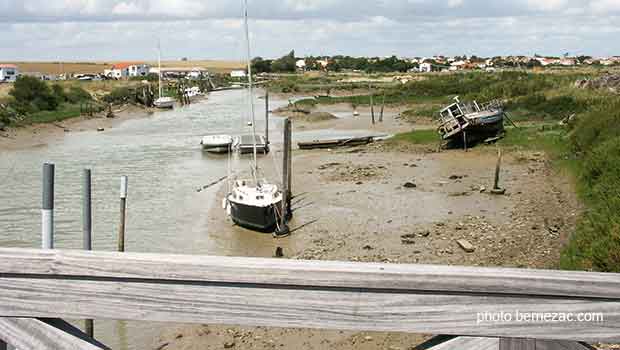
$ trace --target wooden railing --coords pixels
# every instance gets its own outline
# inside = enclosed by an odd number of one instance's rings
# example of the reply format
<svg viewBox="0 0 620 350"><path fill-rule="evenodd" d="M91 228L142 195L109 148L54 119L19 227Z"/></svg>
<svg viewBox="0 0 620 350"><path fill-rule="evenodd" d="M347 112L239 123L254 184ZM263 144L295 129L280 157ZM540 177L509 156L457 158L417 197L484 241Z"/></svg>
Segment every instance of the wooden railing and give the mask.
<svg viewBox="0 0 620 350"><path fill-rule="evenodd" d="M600 342L620 342L620 274L491 268L306 261L271 259L48 250L0 249L0 316L10 320L21 318L112 319L194 323L401 332L486 337L497 337ZM483 315L510 314L600 314L604 319L587 322L554 322L550 319L525 322L517 319L485 320ZM0 322L0 337L11 344L11 334Z"/></svg>

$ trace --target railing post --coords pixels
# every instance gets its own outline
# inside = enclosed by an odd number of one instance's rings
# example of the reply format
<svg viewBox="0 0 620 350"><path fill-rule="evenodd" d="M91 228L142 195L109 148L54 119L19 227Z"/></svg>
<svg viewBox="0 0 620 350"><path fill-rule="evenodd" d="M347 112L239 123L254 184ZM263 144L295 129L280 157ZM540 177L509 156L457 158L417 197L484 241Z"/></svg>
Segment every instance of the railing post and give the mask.
<svg viewBox="0 0 620 350"><path fill-rule="evenodd" d="M54 222L53 218L54 204L54 188L55 164L45 163L43 167L43 182L42 205L42 249L53 249Z"/></svg>
<svg viewBox="0 0 620 350"><path fill-rule="evenodd" d="M120 196L120 220L118 238L118 252L125 252L125 232L126 210L126 204L128 181L128 177L126 176L121 177Z"/></svg>

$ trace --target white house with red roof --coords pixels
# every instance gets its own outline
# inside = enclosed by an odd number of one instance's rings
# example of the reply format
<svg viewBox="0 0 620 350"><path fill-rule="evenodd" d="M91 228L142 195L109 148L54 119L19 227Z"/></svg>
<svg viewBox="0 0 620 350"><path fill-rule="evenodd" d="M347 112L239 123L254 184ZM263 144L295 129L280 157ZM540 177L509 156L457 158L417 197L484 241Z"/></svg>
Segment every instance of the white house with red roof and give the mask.
<svg viewBox="0 0 620 350"><path fill-rule="evenodd" d="M16 80L19 75L19 71L17 66L12 64L0 64L0 82L13 82Z"/></svg>
<svg viewBox="0 0 620 350"><path fill-rule="evenodd" d="M150 66L144 63L128 62L123 62L115 64L109 69L104 70L104 75L110 78L119 79L127 79L131 77L137 77L144 76L148 75L150 70Z"/></svg>

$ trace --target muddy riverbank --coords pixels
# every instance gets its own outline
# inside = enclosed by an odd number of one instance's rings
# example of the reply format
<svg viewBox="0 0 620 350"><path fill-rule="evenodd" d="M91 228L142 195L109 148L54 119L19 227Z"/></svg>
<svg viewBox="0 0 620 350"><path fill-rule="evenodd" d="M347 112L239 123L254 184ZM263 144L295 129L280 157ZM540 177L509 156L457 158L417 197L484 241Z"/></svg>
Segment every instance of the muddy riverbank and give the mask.
<svg viewBox="0 0 620 350"><path fill-rule="evenodd" d="M142 118L147 118L153 114L153 110L147 109L132 105L128 105L115 110L114 118L106 118L107 112L98 113L93 116L82 116L68 119L58 122L45 123L29 125L21 127L12 127L0 132L0 151L23 149L31 147L40 147L52 142L58 142L62 140L67 133L78 132L106 129L112 128L127 120Z"/></svg>
<svg viewBox="0 0 620 350"><path fill-rule="evenodd" d="M282 247L286 258L375 262L542 268L557 268L561 247L573 231L581 211L571 181L551 168L545 154L537 152L515 152L505 156L500 185L508 190L504 196L491 195L496 157L493 147L474 149L466 153L460 150L437 153L422 148L396 147L388 143L377 143L368 146L346 149L307 151L295 150L293 158L294 219L291 223L292 236L278 240L233 226L216 199L209 214L209 222L218 241L236 246L228 251L235 255L271 257L277 247ZM428 337L424 335L326 331L299 329L272 329L260 327L233 327L203 325L170 329L153 345L154 349L176 350L233 348L238 349L256 349L293 348L306 350L331 349L411 349ZM410 130L412 126L399 120L397 111L386 112L383 124L371 125L366 110L360 110L360 118L345 116L350 105L321 106L335 115L343 113L341 118L315 123L295 122L296 134L308 129L363 130L392 133ZM474 250L465 251L456 240L468 240ZM226 188L221 188L217 197L221 200ZM274 145L276 158L280 156L278 145Z"/></svg>

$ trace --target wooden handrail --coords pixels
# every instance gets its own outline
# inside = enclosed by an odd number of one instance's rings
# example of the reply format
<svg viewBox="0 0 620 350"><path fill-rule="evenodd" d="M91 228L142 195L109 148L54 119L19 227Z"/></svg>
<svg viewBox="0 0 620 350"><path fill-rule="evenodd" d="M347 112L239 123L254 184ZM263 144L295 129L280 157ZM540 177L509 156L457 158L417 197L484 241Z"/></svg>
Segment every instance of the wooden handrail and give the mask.
<svg viewBox="0 0 620 350"><path fill-rule="evenodd" d="M620 341L620 274L492 268L309 261L268 259L49 250L0 249L0 316L17 317L100 318L176 322L380 331L585 341ZM600 322L521 322L517 320L497 322L480 321L480 313L596 313L605 316Z"/></svg>

